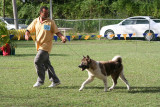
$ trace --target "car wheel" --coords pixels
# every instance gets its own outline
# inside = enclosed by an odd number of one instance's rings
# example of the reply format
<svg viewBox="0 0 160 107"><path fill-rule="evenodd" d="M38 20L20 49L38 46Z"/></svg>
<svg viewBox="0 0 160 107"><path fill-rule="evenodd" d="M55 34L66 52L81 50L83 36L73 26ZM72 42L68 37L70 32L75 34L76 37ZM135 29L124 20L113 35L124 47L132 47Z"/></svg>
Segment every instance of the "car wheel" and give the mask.
<svg viewBox="0 0 160 107"><path fill-rule="evenodd" d="M106 30L104 34L104 35L108 35L106 37L107 39L111 40L115 39L115 35L113 30L109 29L110 30Z"/></svg>
<svg viewBox="0 0 160 107"><path fill-rule="evenodd" d="M150 41L151 41L155 40L155 36L153 31L149 30L148 30L144 32L145 35L144 36L145 40Z"/></svg>

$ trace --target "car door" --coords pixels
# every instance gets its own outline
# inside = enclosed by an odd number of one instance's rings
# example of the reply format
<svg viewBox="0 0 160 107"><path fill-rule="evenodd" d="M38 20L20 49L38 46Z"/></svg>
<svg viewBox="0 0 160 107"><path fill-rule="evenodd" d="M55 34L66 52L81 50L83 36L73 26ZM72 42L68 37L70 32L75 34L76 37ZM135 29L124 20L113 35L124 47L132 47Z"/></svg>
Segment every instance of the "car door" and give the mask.
<svg viewBox="0 0 160 107"><path fill-rule="evenodd" d="M133 27L132 25L132 30L133 28L137 37L143 37L143 34L145 31L150 29L149 22L150 21L144 18L134 18L137 20L135 25Z"/></svg>
<svg viewBox="0 0 160 107"><path fill-rule="evenodd" d="M119 26L120 26L120 30L121 30L120 34L130 34L135 32L133 28L135 28L132 26L135 26L136 22L136 21L137 20L133 19L129 18L131 19L127 19L122 22Z"/></svg>

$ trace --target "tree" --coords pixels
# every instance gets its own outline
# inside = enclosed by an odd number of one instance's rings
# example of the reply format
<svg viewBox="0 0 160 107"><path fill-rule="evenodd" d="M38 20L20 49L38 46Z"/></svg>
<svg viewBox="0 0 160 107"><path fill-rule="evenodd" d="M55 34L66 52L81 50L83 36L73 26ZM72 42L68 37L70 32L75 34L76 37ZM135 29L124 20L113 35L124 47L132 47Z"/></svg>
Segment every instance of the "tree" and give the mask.
<svg viewBox="0 0 160 107"><path fill-rule="evenodd" d="M143 15L148 16L146 15L157 17L155 18L160 18L160 12L159 14L160 8L160 4L159 0L53 0L53 16L54 18L67 19L75 19L102 18L125 18L131 16L136 16ZM44 5L48 7L49 7L49 0L24 0L28 2L23 2L23 0L17 0L17 4L18 16L19 19L33 19L39 16L39 8ZM8 17L13 17L12 5L10 1L11 0L5 0L6 2L5 11L5 15ZM0 13L0 16L3 16L3 11L1 9ZM4 3L0 3L1 8L2 6L2 4Z"/></svg>

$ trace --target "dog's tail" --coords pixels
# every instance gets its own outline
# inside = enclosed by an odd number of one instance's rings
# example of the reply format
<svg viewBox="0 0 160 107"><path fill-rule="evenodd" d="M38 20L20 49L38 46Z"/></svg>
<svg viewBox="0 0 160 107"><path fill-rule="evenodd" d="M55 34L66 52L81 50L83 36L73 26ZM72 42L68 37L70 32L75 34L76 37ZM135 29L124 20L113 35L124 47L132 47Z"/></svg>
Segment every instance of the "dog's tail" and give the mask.
<svg viewBox="0 0 160 107"><path fill-rule="evenodd" d="M116 56L111 60L114 61L115 61L121 64L122 62L122 57L120 56Z"/></svg>

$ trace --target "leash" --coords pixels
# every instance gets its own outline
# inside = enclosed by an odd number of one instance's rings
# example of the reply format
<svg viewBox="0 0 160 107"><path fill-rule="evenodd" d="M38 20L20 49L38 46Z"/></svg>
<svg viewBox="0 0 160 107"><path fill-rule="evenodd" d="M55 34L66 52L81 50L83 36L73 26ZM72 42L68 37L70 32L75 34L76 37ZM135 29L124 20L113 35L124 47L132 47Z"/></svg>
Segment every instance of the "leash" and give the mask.
<svg viewBox="0 0 160 107"><path fill-rule="evenodd" d="M65 45L68 49L72 51L72 53L76 54L77 56L81 57L81 55L79 54L74 50L66 44Z"/></svg>

